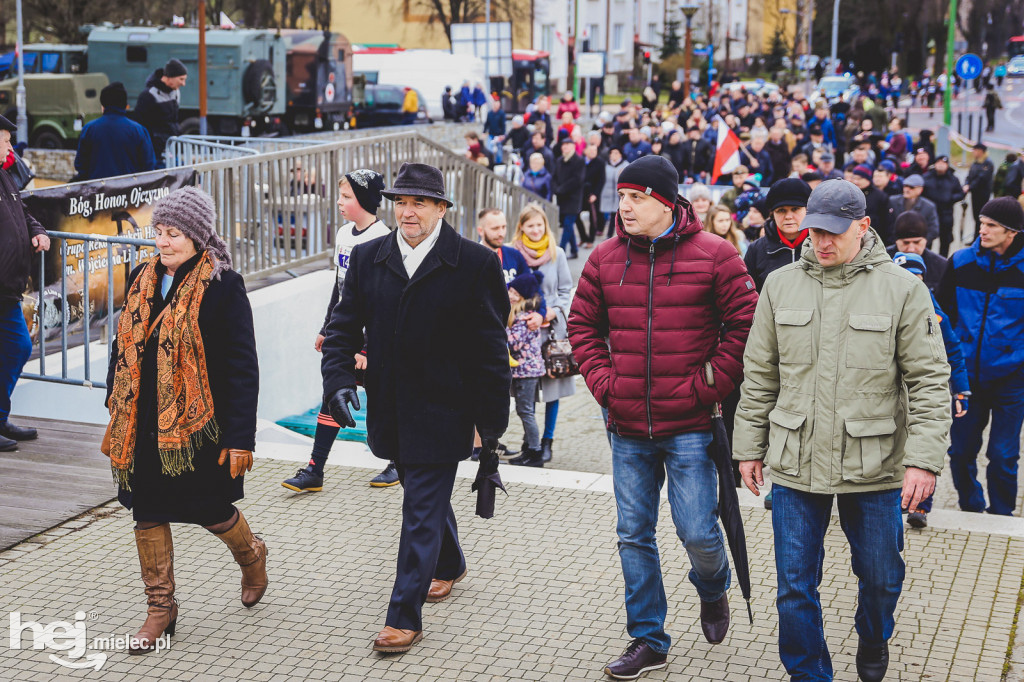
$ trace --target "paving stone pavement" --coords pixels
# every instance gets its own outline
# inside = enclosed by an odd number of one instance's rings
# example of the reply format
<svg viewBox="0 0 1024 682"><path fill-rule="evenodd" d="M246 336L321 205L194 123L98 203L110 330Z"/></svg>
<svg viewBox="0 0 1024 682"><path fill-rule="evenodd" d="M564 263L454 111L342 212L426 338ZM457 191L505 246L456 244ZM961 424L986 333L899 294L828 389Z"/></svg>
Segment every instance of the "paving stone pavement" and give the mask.
<svg viewBox="0 0 1024 682"><path fill-rule="evenodd" d="M426 639L406 655L385 658L369 651L370 642L382 625L394 573L401 505L401 488L373 489L366 485L367 469L329 465L328 485L323 493L296 495L278 485L294 471L295 462L260 458L247 481L247 497L240 505L253 527L269 544L270 589L261 604L249 611L239 603L239 572L224 544L199 527L175 526L175 572L181 611L171 650L138 658L111 651L100 671L72 671L49 660L49 654L68 656L73 652L32 650L27 630L20 651L0 646L0 678L7 680L435 680L602 680L602 669L626 644L621 577L616 550L614 497L609 493L512 483L491 521L473 517L474 498L467 479L458 479L454 501L470 572L449 601L424 607ZM1024 566L1024 540L1005 536L931 529L906 534L907 580L899 608L888 680L997 680L1001 677ZM82 610L89 638L134 633L144 616L145 607L129 513L112 502L0 554L0 612L20 611L22 622L73 621ZM775 587L769 514L758 507L743 507L754 583L754 625L747 624L738 589L731 590L733 625L723 645L709 646L700 635L698 599L687 579L688 564L663 503L661 553L669 604L669 631L675 639L667 669L650 674L646 680L784 680L776 649ZM854 681L856 584L837 522L828 533L822 594L826 629L839 680Z"/></svg>

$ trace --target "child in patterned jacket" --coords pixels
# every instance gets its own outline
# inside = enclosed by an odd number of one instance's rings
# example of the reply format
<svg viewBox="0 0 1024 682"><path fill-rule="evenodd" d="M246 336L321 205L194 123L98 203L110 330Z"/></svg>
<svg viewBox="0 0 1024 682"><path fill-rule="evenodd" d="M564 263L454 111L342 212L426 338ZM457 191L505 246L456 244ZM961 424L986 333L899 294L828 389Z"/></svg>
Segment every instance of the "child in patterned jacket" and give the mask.
<svg viewBox="0 0 1024 682"><path fill-rule="evenodd" d="M543 297L540 286L543 276L538 272L527 271L509 282L508 295L512 306L507 325L508 343L512 362L512 394L515 400L516 412L523 424L525 466L542 467L539 430L535 416L535 409L540 381L545 374L545 366L541 351L540 330L530 330L527 320L531 313L543 307Z"/></svg>

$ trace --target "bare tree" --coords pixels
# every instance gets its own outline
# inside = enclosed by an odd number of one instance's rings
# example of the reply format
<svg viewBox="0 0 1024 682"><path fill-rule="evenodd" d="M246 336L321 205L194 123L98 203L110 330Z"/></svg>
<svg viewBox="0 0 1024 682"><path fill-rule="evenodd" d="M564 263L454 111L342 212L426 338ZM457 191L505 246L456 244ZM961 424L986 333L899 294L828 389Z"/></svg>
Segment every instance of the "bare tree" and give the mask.
<svg viewBox="0 0 1024 682"><path fill-rule="evenodd" d="M429 23L441 23L445 32L446 37L451 41L451 25L458 23L473 23L486 20L485 0L417 0L419 7L425 10L429 17ZM491 21L509 21L516 22L529 20L529 14L526 8L526 3L518 3L513 0L491 0Z"/></svg>

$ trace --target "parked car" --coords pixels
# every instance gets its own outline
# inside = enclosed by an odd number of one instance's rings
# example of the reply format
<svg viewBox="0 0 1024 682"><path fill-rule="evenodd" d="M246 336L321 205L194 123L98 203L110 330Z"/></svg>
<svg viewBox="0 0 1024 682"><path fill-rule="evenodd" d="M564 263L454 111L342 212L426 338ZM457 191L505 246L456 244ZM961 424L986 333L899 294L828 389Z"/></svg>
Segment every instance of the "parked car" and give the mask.
<svg viewBox="0 0 1024 682"><path fill-rule="evenodd" d="M840 76L828 76L822 78L808 100L813 105L824 98L829 105L839 102L854 103L861 90L855 83L852 75L842 75Z"/></svg>
<svg viewBox="0 0 1024 682"><path fill-rule="evenodd" d="M724 87L732 94L738 93L741 88L749 93L753 93L762 97L766 97L781 89L777 84L759 80L736 81L725 84Z"/></svg>
<svg viewBox="0 0 1024 682"><path fill-rule="evenodd" d="M1024 77L1024 55L1016 55L1007 64L1007 76L1015 78L1020 77Z"/></svg>
<svg viewBox="0 0 1024 682"><path fill-rule="evenodd" d="M355 127L360 128L399 125L403 124L405 115L402 110L405 93L403 88L399 86L374 84L366 84L363 88L363 94L355 106ZM428 123L432 122L427 114L425 100L422 94L417 90L419 105L415 123Z"/></svg>

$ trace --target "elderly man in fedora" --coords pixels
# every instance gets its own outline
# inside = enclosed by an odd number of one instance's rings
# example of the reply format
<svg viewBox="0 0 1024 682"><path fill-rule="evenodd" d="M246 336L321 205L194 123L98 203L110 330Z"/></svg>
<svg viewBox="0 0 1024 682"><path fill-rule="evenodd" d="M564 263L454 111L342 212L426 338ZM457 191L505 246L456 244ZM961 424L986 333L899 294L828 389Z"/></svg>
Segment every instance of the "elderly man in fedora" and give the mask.
<svg viewBox="0 0 1024 682"><path fill-rule="evenodd" d="M462 237L443 218L452 204L447 200L441 171L424 164L407 163L402 166L392 188L381 193L394 203L397 231L354 247L340 302L332 314L323 346L322 370L325 400L334 419L342 426L355 426L349 407L359 408L353 358L366 344L366 380L368 445L377 457L395 462L404 493L396 578L385 623L372 648L383 653L404 653L424 637L420 611L424 602L439 602L451 597L453 585L466 577L467 570L450 501L459 461L472 455L475 425L488 456L495 456L498 439L508 426L510 378L505 324L511 308L498 256L487 248Z"/></svg>

